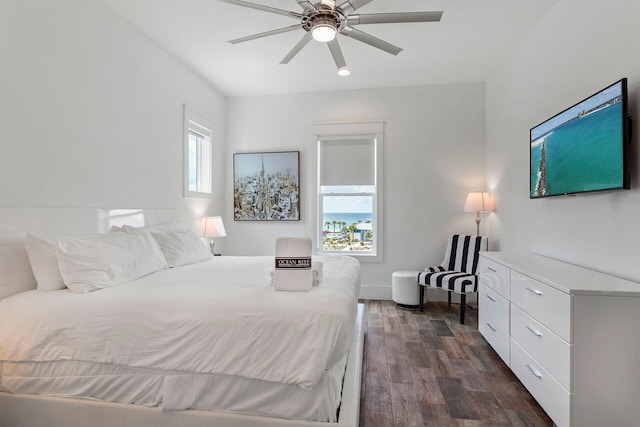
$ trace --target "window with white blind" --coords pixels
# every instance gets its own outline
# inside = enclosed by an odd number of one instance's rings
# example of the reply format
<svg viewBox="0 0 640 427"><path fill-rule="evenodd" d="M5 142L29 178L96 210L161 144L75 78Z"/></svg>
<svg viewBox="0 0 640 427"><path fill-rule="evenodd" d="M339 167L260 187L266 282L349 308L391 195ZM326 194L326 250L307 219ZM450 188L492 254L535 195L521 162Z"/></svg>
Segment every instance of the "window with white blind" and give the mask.
<svg viewBox="0 0 640 427"><path fill-rule="evenodd" d="M322 125L315 126L317 147L317 198L316 245L318 253L345 253L374 261L382 260L382 155L383 133L382 123L349 123Z"/></svg>
<svg viewBox="0 0 640 427"><path fill-rule="evenodd" d="M190 110L185 107L184 112L184 133L185 167L184 189L185 197L195 197L204 198L211 197L212 189L212 161L213 143L212 139L213 135L211 123L205 118Z"/></svg>

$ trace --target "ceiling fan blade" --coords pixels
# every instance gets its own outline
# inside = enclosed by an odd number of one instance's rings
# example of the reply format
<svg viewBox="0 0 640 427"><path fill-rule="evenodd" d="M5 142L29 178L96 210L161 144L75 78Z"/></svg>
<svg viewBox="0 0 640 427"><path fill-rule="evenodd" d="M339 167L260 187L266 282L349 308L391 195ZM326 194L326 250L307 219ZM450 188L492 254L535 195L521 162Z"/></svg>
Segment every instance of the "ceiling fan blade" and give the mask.
<svg viewBox="0 0 640 427"><path fill-rule="evenodd" d="M338 8L342 11L345 16L348 15L352 13L359 8L371 2L373 0L348 0L338 6Z"/></svg>
<svg viewBox="0 0 640 427"><path fill-rule="evenodd" d="M369 34L353 28L345 26L339 34L341 34L350 37L394 55L396 55L402 51L403 49Z"/></svg>
<svg viewBox="0 0 640 427"><path fill-rule="evenodd" d="M255 9L287 16L298 19L302 19L303 15L295 12L289 11L249 2L242 0L218 0L218 1L236 5L245 7Z"/></svg>
<svg viewBox="0 0 640 427"><path fill-rule="evenodd" d="M291 50L282 60L279 64L288 64L307 43L311 40L312 36L310 32L307 32L303 37Z"/></svg>
<svg viewBox="0 0 640 427"><path fill-rule="evenodd" d="M234 39L228 42L232 44L235 44L256 39L269 36L287 32L302 28L301 24L297 24L291 26L273 30L268 31L240 38Z"/></svg>
<svg viewBox="0 0 640 427"><path fill-rule="evenodd" d="M338 69L346 67L346 62L343 55L342 51L336 38L327 43L329 49Z"/></svg>
<svg viewBox="0 0 640 427"><path fill-rule="evenodd" d="M443 12L441 11L434 11L432 12L410 12L388 13L366 14L352 14L347 17L347 24L350 25L369 24L392 23L428 22L440 22Z"/></svg>
<svg viewBox="0 0 640 427"><path fill-rule="evenodd" d="M306 11L310 11L312 12L317 10L316 8L310 1L306 0L296 0L299 5Z"/></svg>

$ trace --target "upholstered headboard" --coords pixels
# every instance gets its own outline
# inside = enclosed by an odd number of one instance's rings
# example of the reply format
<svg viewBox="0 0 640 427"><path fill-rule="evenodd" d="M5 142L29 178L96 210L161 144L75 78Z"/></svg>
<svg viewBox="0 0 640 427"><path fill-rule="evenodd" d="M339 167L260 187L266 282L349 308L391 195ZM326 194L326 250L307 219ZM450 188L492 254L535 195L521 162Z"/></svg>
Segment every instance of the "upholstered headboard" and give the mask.
<svg viewBox="0 0 640 427"><path fill-rule="evenodd" d="M107 209L85 208L14 208L0 207L0 299L29 290L36 289L36 284L24 245L24 237L28 231L35 234L56 235L99 233L108 232L112 226L120 226L125 224L134 226L153 225L181 218L178 209Z"/></svg>

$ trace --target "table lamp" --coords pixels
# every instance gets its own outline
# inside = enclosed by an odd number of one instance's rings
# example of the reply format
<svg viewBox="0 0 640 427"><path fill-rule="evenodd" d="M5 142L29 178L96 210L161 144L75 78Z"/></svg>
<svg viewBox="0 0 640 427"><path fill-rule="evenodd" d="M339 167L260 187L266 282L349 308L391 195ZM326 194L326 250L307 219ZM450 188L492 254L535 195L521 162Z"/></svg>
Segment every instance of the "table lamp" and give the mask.
<svg viewBox="0 0 640 427"><path fill-rule="evenodd" d="M199 233L200 237L210 238L210 243L211 253L215 255L214 250L214 244L215 246L214 238L221 237L225 237L226 233L222 219L219 215L215 217L203 217L201 221Z"/></svg>

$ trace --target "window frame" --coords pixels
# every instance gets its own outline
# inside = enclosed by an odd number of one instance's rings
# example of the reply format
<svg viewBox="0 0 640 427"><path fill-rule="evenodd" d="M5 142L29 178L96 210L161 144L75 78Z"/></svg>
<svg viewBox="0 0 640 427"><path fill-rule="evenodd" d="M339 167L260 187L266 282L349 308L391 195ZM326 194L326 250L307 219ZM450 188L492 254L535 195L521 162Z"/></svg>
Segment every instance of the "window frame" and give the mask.
<svg viewBox="0 0 640 427"><path fill-rule="evenodd" d="M342 251L327 251L322 248L323 216L323 198L327 196L373 196L372 217L373 238L372 240L373 248L371 252L349 251L348 255L356 257L362 262L383 262L383 238L384 234L383 207L383 168L384 122L346 122L342 123L312 124L313 141L315 145L315 168L314 181L315 195L313 199L315 204L313 211L315 215L311 222L312 238L316 253L324 255L343 255L348 254ZM321 141L355 140L359 139L372 139L374 144L374 184L375 192L322 193L320 183L321 160L320 153Z"/></svg>
<svg viewBox="0 0 640 427"><path fill-rule="evenodd" d="M212 198L213 190L213 153L214 149L213 130L213 123L205 117L191 110L185 104L184 109L183 144L184 168L184 198ZM191 191L189 184L190 161L189 152L189 141L191 132L203 137L208 144L209 152L208 158L204 158L201 144L198 144L196 157L197 166L197 191ZM204 181L208 181L208 190L202 186ZM205 167L208 167L208 177L201 175L206 172Z"/></svg>

